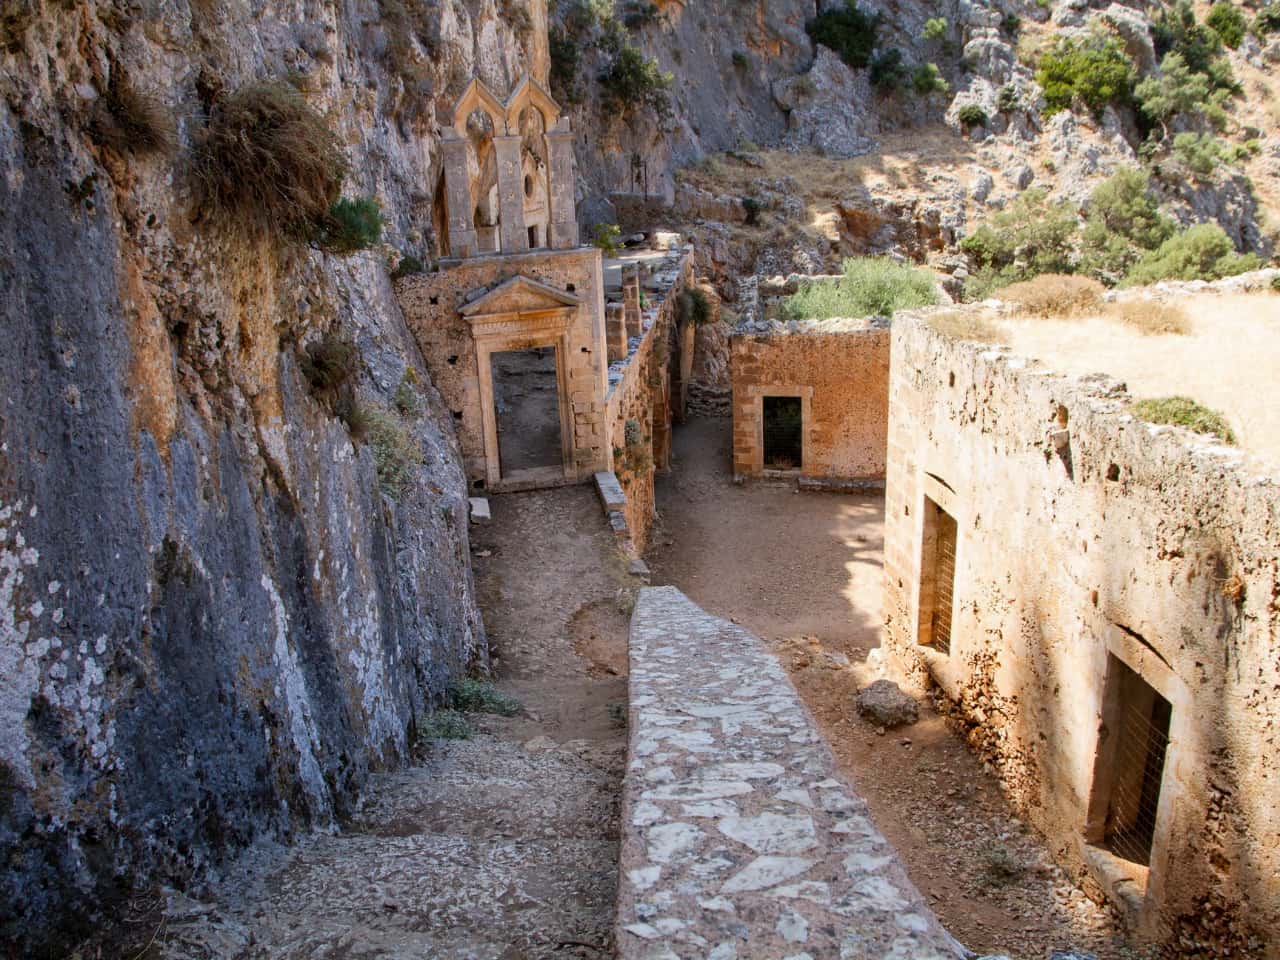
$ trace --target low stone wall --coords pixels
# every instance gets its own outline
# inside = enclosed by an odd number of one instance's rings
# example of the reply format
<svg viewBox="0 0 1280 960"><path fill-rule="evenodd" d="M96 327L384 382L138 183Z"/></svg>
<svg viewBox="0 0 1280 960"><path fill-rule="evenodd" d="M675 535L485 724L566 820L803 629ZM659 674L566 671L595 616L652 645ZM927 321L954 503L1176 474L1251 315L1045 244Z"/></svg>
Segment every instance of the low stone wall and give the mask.
<svg viewBox="0 0 1280 960"><path fill-rule="evenodd" d="M730 371L733 393L735 479L762 475L766 471L763 431L763 398L773 396L801 397L803 409L802 463L795 465L800 477L839 481L878 480L884 477L888 410L889 334L887 327L861 324L827 333L823 325L817 324L791 333L785 327L773 332L736 332L730 339Z"/></svg>
<svg viewBox="0 0 1280 960"><path fill-rule="evenodd" d="M635 547L643 552L654 520L654 472L669 465L672 420L681 416L679 390L673 397L673 383L681 365L680 352L687 338L682 335L678 306L679 295L692 280L693 258L691 248L672 254L657 273L657 290L646 290L646 304L641 310L640 336L629 338L627 357L610 365L605 417L610 445L611 466L626 494L627 504L624 512Z"/></svg>
<svg viewBox="0 0 1280 960"><path fill-rule="evenodd" d="M630 746L624 793L617 947L620 960L668 957L730 958L781 957L953 960L967 954L943 929L907 877L895 853L870 820L866 805L835 772L834 760L782 668L755 637L735 625L704 612L673 587L642 588L633 617L630 641Z"/></svg>
<svg viewBox="0 0 1280 960"><path fill-rule="evenodd" d="M944 339L916 319L894 318L885 530L887 649L916 682L941 686L972 745L990 759L1010 797L1082 879L1113 898L1144 936L1177 944L1178 957L1280 957L1280 766L1280 674L1276 654L1280 633L1280 487L1239 452L1176 428L1151 426L1127 415L1124 386L1105 378L1060 378L998 350ZM1155 816L1148 869L1104 850L1116 812L1114 784L1126 775L1117 746L1126 742L1121 711L1152 689L1171 706L1168 748L1159 793L1144 790ZM937 554L939 509L954 521L954 570L948 654L933 646L941 575L928 559Z"/></svg>

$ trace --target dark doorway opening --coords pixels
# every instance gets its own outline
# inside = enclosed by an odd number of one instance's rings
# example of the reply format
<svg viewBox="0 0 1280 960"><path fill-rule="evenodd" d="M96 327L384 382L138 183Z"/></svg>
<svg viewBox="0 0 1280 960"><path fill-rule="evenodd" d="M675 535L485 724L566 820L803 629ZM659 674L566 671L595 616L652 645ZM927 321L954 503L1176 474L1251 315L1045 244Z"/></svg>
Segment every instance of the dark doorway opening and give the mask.
<svg viewBox="0 0 1280 960"><path fill-rule="evenodd" d="M921 576L918 602L919 616L919 629L918 642L946 654L950 653L954 599L955 563L958 529L956 521L949 513L926 495L924 499L924 509L921 554Z"/></svg>
<svg viewBox="0 0 1280 960"><path fill-rule="evenodd" d="M507 477L519 471L563 466L560 409L555 347L542 347L526 350L495 353L490 356L501 475Z"/></svg>
<svg viewBox="0 0 1280 960"><path fill-rule="evenodd" d="M767 396L762 398L763 406L763 465L765 469L786 470L799 470L802 465L803 447L802 432L803 422L801 397L773 397Z"/></svg>
<svg viewBox="0 0 1280 960"><path fill-rule="evenodd" d="M1112 655L1108 660L1102 741L1095 772L1091 821L1101 820L1100 834L1089 838L1117 857L1145 867L1149 865L1156 826L1162 780L1167 757L1172 705L1125 663Z"/></svg>

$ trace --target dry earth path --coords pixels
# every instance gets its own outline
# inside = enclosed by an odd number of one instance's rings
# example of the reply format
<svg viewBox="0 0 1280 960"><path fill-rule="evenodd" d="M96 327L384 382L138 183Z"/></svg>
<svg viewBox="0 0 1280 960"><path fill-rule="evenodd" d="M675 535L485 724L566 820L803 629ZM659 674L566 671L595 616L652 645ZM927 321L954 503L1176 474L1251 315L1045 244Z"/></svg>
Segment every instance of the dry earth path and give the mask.
<svg viewBox="0 0 1280 960"><path fill-rule="evenodd" d="M659 480L657 495L662 520L649 555L654 585L675 585L709 612L736 621L769 643L790 675L835 754L839 768L869 804L873 819L898 851L911 877L952 935L979 953L1004 953L1018 960L1044 960L1053 949L1084 948L1102 960L1132 960L1138 956L1118 940L1110 913L1092 903L1052 865L1042 844L1013 814L981 763L926 703L917 725L884 735L858 718L852 705L857 686L875 677L867 656L881 641L882 497L796 493L791 485L761 483L733 486L730 473L730 420L697 418L676 430L674 470Z"/></svg>
<svg viewBox="0 0 1280 960"><path fill-rule="evenodd" d="M476 731L470 740L429 740L417 765L373 779L352 818L336 834L307 836L291 847L261 845L244 855L212 894L201 900L171 894L150 946L137 956L175 960L301 960L308 957L347 960L561 960L612 956L617 873L620 784L625 755L626 617L618 608L629 582L590 486L494 497L492 523L472 528L477 586L493 646L499 687L522 701L527 714L512 718L469 715ZM579 655L577 648L597 653L598 663Z"/></svg>

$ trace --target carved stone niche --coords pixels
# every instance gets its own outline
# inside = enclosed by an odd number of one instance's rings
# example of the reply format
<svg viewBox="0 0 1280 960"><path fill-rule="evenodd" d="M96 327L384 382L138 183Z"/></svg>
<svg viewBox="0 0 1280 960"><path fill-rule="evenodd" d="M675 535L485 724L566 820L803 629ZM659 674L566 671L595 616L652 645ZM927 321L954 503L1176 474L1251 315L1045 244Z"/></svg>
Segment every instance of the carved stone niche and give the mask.
<svg viewBox="0 0 1280 960"><path fill-rule="evenodd" d="M521 275L512 278L465 304L459 311L470 327L476 350L483 424L486 467L486 483L489 489L501 489L504 481L519 482L520 476L502 477L500 464L498 427L492 371L492 354L547 346L555 348L557 395L559 413L563 478L570 481L578 479L574 456L574 420L569 390L567 365L573 356L570 331L582 300L573 294Z"/></svg>

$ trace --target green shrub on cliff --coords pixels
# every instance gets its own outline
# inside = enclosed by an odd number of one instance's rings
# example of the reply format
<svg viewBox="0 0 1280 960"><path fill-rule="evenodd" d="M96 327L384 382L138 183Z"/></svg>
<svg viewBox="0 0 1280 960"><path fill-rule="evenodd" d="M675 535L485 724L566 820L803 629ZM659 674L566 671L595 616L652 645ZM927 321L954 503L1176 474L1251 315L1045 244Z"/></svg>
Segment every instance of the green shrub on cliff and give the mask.
<svg viewBox="0 0 1280 960"><path fill-rule="evenodd" d="M895 311L932 305L938 302L936 280L930 271L903 264L886 257L872 258L849 258L843 262L843 275L836 281L808 281L793 295L783 302L780 312L782 319L809 319L858 318L872 316L892 316Z"/></svg>
<svg viewBox="0 0 1280 960"><path fill-rule="evenodd" d="M869 66L876 43L876 36L881 20L881 13L868 14L857 5L856 0L846 0L844 6L825 10L807 24L807 31L813 42L827 47L837 54L845 64L855 69L861 69Z"/></svg>
<svg viewBox="0 0 1280 960"><path fill-rule="evenodd" d="M1185 396L1172 396L1160 398L1145 399L1133 403L1132 410L1137 417L1152 423L1183 426L1196 432L1214 436L1229 444L1236 443L1233 431L1223 415Z"/></svg>

